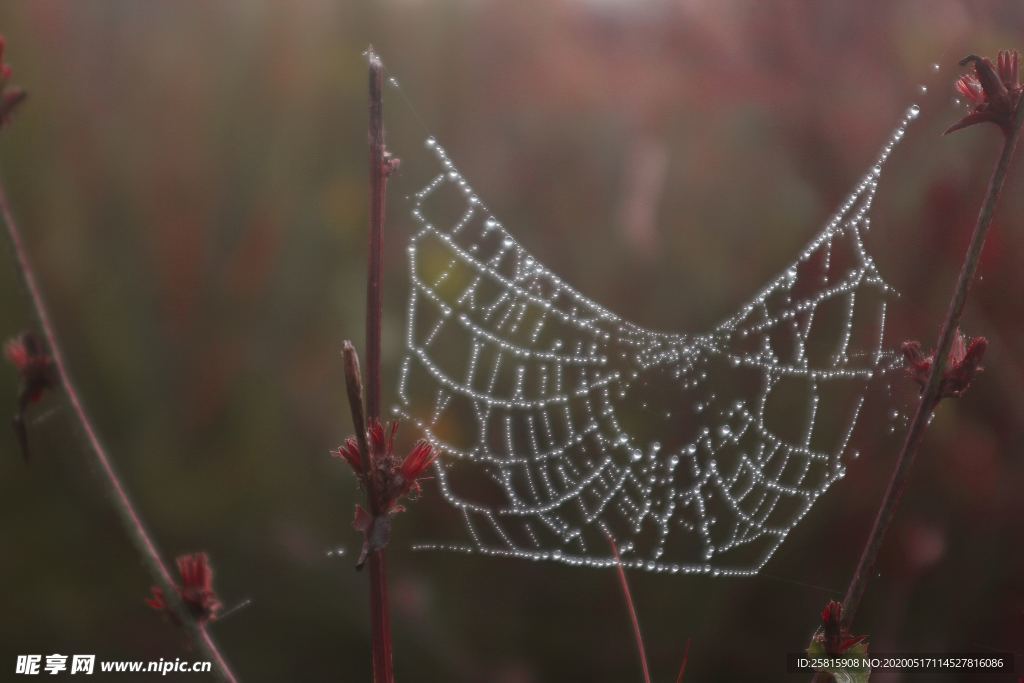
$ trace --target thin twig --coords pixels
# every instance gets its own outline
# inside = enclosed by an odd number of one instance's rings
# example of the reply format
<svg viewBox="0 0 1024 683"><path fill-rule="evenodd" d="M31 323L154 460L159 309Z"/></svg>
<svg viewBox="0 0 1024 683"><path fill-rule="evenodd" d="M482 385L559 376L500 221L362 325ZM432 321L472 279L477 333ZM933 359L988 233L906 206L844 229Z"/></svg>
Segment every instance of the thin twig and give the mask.
<svg viewBox="0 0 1024 683"><path fill-rule="evenodd" d="M27 292L34 315L42 332L55 366L59 383L62 387L90 451L94 455L102 474L100 480L104 485L118 515L143 562L154 580L163 590L164 598L193 643L212 661L214 672L220 680L234 683L236 678L204 625L195 620L180 598L172 576L145 527L122 482L87 413L68 372L63 351L60 346L33 269L30 263L21 233L14 220L2 185L0 185L0 208L11 245L17 269Z"/></svg>
<svg viewBox="0 0 1024 683"><path fill-rule="evenodd" d="M620 585L631 620L636 644L641 664L644 683L651 683L651 679L645 647L635 606L631 593L628 582L615 541L609 535L608 540L616 562L616 569ZM685 657L683 666L685 670Z"/></svg>
<svg viewBox="0 0 1024 683"><path fill-rule="evenodd" d="M680 670L675 683L683 683L688 662L688 657L691 644L691 639L687 638Z"/></svg>
<svg viewBox="0 0 1024 683"><path fill-rule="evenodd" d="M1005 136L1002 152L995 166L939 336L929 377L910 425L872 529L846 593L843 606L843 618L846 626L852 622L874 569L882 542L906 487L913 462L927 426L940 399L941 382L954 337L957 332L970 287L974 279L999 196L1003 187L1024 120L1024 103L1017 108L1012 125Z"/></svg>
<svg viewBox="0 0 1024 683"><path fill-rule="evenodd" d="M383 120L383 64L371 46L368 51L369 73L369 165L370 191L369 244L366 325L367 382L366 411L369 422L379 420L381 412L381 329L383 298L382 281L383 231L386 197L387 170L385 166L385 154ZM374 682L379 683L393 683L394 679L385 550L382 548L369 553L369 571ZM370 509L371 514L376 517L384 511ZM368 496L371 501L376 497L372 493Z"/></svg>

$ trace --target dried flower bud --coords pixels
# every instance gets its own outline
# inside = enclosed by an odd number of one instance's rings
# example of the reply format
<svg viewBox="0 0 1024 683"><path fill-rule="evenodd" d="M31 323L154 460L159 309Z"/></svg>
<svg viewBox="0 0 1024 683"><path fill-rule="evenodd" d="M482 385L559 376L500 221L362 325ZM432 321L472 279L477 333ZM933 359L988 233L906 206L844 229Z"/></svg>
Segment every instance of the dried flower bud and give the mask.
<svg viewBox="0 0 1024 683"><path fill-rule="evenodd" d="M44 351L43 344L33 332L24 332L16 338L9 340L4 347L5 356L19 373L21 380L17 411L13 419L13 426L25 460L29 458L28 438L25 414L29 406L40 401L47 391L53 389L57 384L56 369L52 357Z"/></svg>
<svg viewBox="0 0 1024 683"><path fill-rule="evenodd" d="M999 126L1005 134L1009 135L1023 88L1019 79L1019 55L1016 50L1005 50L998 53L996 66L989 59L971 55L961 61L961 65L973 64L974 73L962 76L955 84L955 88L973 107L969 113L946 130L945 134L980 123L990 122Z"/></svg>
<svg viewBox="0 0 1024 683"><path fill-rule="evenodd" d="M213 589L212 584L213 573L207 553L190 554L177 557L177 567L183 583L175 587L181 599L197 622L202 623L215 620L222 604ZM154 585L151 589L152 596L146 599L147 604L152 608L159 611L168 611L168 606L163 590Z"/></svg>
<svg viewBox="0 0 1024 683"><path fill-rule="evenodd" d="M421 490L420 479L426 470L436 459L433 447L425 441L419 441L401 461L394 453L394 440L399 425L398 421L385 424L374 420L367 430L368 463L364 462L358 440L351 436L333 455L346 461L356 474L366 491L370 504L370 511L357 505L353 526L364 535L364 541L357 567L361 567L370 554L385 547L390 540L391 518L405 509L398 503L402 497L418 494Z"/></svg>
<svg viewBox="0 0 1024 683"><path fill-rule="evenodd" d="M422 476L427 467L431 465L436 458L433 448L428 442L420 440L406 457L399 469L398 474L400 476L398 496L406 495L411 492L419 493L421 489L418 479Z"/></svg>
<svg viewBox="0 0 1024 683"><path fill-rule="evenodd" d="M357 476L362 477L364 472L364 468L362 462L362 458L357 440L353 437L349 437L343 445L331 453L333 455L342 459L347 462Z"/></svg>
<svg viewBox="0 0 1024 683"><path fill-rule="evenodd" d="M978 373L982 372L981 361L987 348L988 342L984 337L975 337L966 343L959 329L955 334L943 373L939 393L939 399L950 397L960 397L968 388ZM907 375L923 390L927 384L934 361L934 355L924 356L919 341L905 341L900 348L905 358Z"/></svg>
<svg viewBox="0 0 1024 683"><path fill-rule="evenodd" d="M842 604L837 601L833 600L827 603L821 614L822 626L820 631L815 637L814 642L820 645L826 654L833 656L839 656L862 644L866 647L867 636L861 635L852 635L842 621L842 615L843 611Z"/></svg>

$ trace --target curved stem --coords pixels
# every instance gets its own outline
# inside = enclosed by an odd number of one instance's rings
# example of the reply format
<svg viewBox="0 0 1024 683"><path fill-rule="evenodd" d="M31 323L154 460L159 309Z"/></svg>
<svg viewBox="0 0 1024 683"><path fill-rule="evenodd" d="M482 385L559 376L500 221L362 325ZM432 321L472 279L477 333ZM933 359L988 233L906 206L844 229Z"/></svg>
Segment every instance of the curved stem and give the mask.
<svg viewBox="0 0 1024 683"><path fill-rule="evenodd" d="M100 478L132 543L155 582L163 589L164 597L179 622L197 648L213 662L213 670L220 680L231 683L237 680L206 628L194 619L181 601L169 570L141 519L110 459L70 377L64 355L60 346L33 269L29 261L22 236L12 216L3 186L0 184L0 211L12 249L18 273L26 289L31 306L54 362L59 383L63 389L88 448L95 458L101 473Z"/></svg>

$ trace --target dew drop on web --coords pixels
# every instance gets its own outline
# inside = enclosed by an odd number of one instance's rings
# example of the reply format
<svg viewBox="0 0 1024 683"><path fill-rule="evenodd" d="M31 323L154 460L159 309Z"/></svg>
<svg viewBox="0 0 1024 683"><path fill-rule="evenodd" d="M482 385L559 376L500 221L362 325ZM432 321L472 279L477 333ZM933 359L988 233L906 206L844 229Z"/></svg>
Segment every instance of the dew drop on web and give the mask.
<svg viewBox="0 0 1024 683"><path fill-rule="evenodd" d="M464 516L466 544L416 546L597 567L613 565L606 540L613 528L624 566L674 574L755 575L820 496L846 472L842 462L858 458L847 442L861 410L835 416L817 388L842 382L863 401L866 381L894 369L897 354L884 343L885 301L896 292L883 280L861 239L870 226L870 210L887 160L921 109L910 106L836 213L786 267L733 316L705 334L670 334L646 330L607 310L554 275L494 218L433 136L425 141L438 165L431 181L414 196L413 218L419 229L409 247L411 283L404 357L398 391L403 416L418 424L443 456L435 477L442 496ZM676 379L694 413L681 416L688 432L668 437L659 433L641 437L625 418L635 418L641 406L669 419L676 404L646 403L639 391L657 371ZM830 299L841 300L847 318L836 323L838 352L820 359L793 361L780 353L779 338L790 334L797 349L804 348L818 327L799 323ZM785 398L805 419L803 430L781 441L762 409L781 376L805 393ZM761 379L745 395L716 396L728 384L718 373ZM809 502L806 507L781 515L774 503L782 486ZM801 468L785 466L808 456L826 464L812 479L789 477ZM805 277L801 267L812 257L835 271L824 283ZM839 444L817 445L818 424L840 425ZM436 221L427 218L433 194L439 211L455 200L457 210ZM483 503L473 498L478 478L500 495ZM852 261L829 260L839 239L851 246ZM697 535L703 546L666 544L670 535ZM850 331L855 324L872 327L865 338L851 346ZM889 419L891 432L903 418L897 410ZM873 295L881 296L881 308L866 309ZM665 533L640 533L651 524ZM475 421L455 411L474 412ZM441 196L441 187L457 191Z"/></svg>

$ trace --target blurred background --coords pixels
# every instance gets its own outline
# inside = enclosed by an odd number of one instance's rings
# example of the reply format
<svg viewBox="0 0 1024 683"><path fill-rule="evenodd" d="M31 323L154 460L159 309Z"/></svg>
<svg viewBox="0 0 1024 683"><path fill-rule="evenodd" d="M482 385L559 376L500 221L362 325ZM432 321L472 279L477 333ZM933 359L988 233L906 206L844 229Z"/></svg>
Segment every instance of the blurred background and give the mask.
<svg viewBox="0 0 1024 683"><path fill-rule="evenodd" d="M403 246L413 227L403 197L423 183L421 139L435 133L491 208L537 256L590 297L651 328L700 332L726 316L790 261L869 165L909 103L923 112L889 164L879 192L870 246L884 274L904 295L889 312L890 342L935 338L1001 138L993 126L939 137L965 110L952 91L962 55L1024 46L1024 9L1019 2L631 2L616 0L147 3L35 1L0 5L8 61L31 98L0 138L0 170L84 399L165 556L209 551L217 590L229 607L249 598L253 604L212 627L243 681L366 681L370 671L366 577L352 570L360 541L350 524L358 492L350 471L327 454L351 431L338 349L346 337L362 346L367 209L365 48L372 42L402 86L387 92L384 116L402 169L392 185L386 250L385 401L394 401L407 283ZM1017 160L964 318L964 332L989 338L987 369L964 399L942 404L855 624L880 652L1024 651L1024 296L1024 174ZM459 537L447 509L430 485L396 524L390 559L397 677L404 681L639 681L641 672L614 572L408 550L417 541ZM96 653L101 659L187 657L176 630L143 604L151 583L111 511L61 400L52 396L33 409L34 460L26 467L10 432L0 429L0 661L6 669L18 653ZM805 648L825 601L842 596L898 452L900 423L882 419L859 433L860 457L755 579L630 575L655 680L675 680L687 638L692 641L686 680L784 680L784 653ZM32 324L15 270L0 260L0 336L11 337ZM0 415L15 412L17 374L0 370ZM877 396L880 406L905 411L914 391Z"/></svg>

